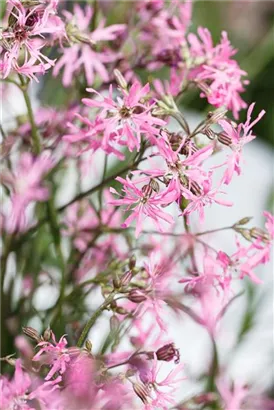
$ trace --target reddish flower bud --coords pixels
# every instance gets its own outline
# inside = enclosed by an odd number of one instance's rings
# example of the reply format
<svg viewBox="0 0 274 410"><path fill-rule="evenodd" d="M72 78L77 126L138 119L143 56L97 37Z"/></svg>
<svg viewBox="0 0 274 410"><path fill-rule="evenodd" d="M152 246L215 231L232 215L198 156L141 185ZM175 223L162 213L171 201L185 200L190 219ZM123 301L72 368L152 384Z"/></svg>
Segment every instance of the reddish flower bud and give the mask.
<svg viewBox="0 0 274 410"><path fill-rule="evenodd" d="M137 289L133 289L129 292L128 297L128 299L134 303L140 303L144 302L147 298L145 294L141 291Z"/></svg>
<svg viewBox="0 0 274 410"><path fill-rule="evenodd" d="M179 363L180 359L180 357L179 350L175 348L175 347L174 343L170 343L163 346L156 351L156 356L158 360L165 361L172 361L174 358L175 363Z"/></svg>

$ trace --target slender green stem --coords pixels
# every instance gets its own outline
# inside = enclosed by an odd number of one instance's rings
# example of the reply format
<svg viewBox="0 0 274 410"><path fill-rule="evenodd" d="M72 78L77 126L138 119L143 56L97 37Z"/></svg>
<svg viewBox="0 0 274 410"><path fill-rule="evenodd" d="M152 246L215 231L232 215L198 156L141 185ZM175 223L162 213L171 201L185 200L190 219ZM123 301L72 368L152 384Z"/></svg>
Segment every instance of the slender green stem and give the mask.
<svg viewBox="0 0 274 410"><path fill-rule="evenodd" d="M113 300L115 295L114 293L111 293L108 297L103 303L94 313L88 321L85 326L79 338L77 343L77 347L82 347L89 332L92 327L101 314L109 305Z"/></svg>
<svg viewBox="0 0 274 410"><path fill-rule="evenodd" d="M53 196L47 203L47 207L48 219L53 239L56 255L59 261L60 265L61 273L60 294L57 303L57 314L54 320L61 314L63 302L65 295L66 276L65 275L65 262L63 254L61 247L61 237L58 220L57 214L54 205Z"/></svg>
<svg viewBox="0 0 274 410"><path fill-rule="evenodd" d="M210 392L214 392L216 389L216 378L218 374L219 368L219 363L217 347L214 338L212 338L213 354L212 361L209 373L207 382L206 391ZM216 405L215 407L212 408L216 408Z"/></svg>
<svg viewBox="0 0 274 410"><path fill-rule="evenodd" d="M91 22L91 31L94 31L96 27L97 18L98 10L99 10L98 6L98 2L99 1L95 0L93 2L93 14Z"/></svg>
<svg viewBox="0 0 274 410"><path fill-rule="evenodd" d="M222 231L226 230L233 229L233 226L228 226L226 227L218 228L210 230L204 231L205 232L200 232L193 234L196 236L200 236L208 234Z"/></svg>
<svg viewBox="0 0 274 410"><path fill-rule="evenodd" d="M19 73L19 77L21 84L21 88L26 105L28 113L29 120L31 125L31 129L33 149L34 154L38 155L41 151L41 147L40 140L37 127L35 121L32 107L30 98L28 94L27 88L27 84L25 82L23 77Z"/></svg>
<svg viewBox="0 0 274 410"><path fill-rule="evenodd" d="M10 314L11 306L11 301L9 296L9 292L5 293L4 290L4 284L8 257L10 253L12 246L12 236L8 236L5 243L5 248L1 257L1 304L0 308L1 318L0 322L1 324L1 334L0 351L2 356L6 354L10 351L10 347L12 342L12 337L9 329L7 325L6 321Z"/></svg>
<svg viewBox="0 0 274 410"><path fill-rule="evenodd" d="M107 170L108 159L108 156L106 155L105 154L104 163L102 179L102 183L105 179ZM99 206L100 212L102 209L102 205L103 189L103 185L99 190L98 196L99 202Z"/></svg>

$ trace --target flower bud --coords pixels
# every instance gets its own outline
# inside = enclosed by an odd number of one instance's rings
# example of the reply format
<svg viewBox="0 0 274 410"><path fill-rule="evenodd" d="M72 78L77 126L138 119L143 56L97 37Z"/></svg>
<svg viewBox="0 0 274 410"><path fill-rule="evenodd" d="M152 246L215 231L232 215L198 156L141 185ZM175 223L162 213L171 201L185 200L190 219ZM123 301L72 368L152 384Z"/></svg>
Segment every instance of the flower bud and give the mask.
<svg viewBox="0 0 274 410"><path fill-rule="evenodd" d="M224 145L229 146L232 144L232 140L231 137L230 137L224 133L223 134L222 132L217 134L217 140Z"/></svg>
<svg viewBox="0 0 274 410"><path fill-rule="evenodd" d="M43 338L45 341L49 341L51 338L52 334L52 330L48 327L44 332L43 334Z"/></svg>
<svg viewBox="0 0 274 410"><path fill-rule="evenodd" d="M259 239L263 241L264 242L268 242L270 241L270 237L267 232L259 228L253 227L255 228L250 229L250 236L255 239Z"/></svg>
<svg viewBox="0 0 274 410"><path fill-rule="evenodd" d="M141 383L133 383L133 389L137 396L141 399L144 404L149 404L151 398L150 397L150 392L148 388L145 384Z"/></svg>
<svg viewBox="0 0 274 410"><path fill-rule="evenodd" d="M140 303L144 302L147 298L145 294L141 291L137 289L133 289L129 292L128 297L128 299L134 303Z"/></svg>
<svg viewBox="0 0 274 410"><path fill-rule="evenodd" d="M117 331L119 327L120 323L120 322L117 316L115 315L113 315L110 319L110 330L113 331Z"/></svg>
<svg viewBox="0 0 274 410"><path fill-rule="evenodd" d="M121 315L125 315L128 314L128 311L122 307L120 306L116 308L116 312Z"/></svg>
<svg viewBox="0 0 274 410"><path fill-rule="evenodd" d="M85 346L86 350L90 353L92 352L92 344L90 340L88 338L85 342Z"/></svg>
<svg viewBox="0 0 274 410"><path fill-rule="evenodd" d="M240 225L244 225L251 221L252 217L245 217L239 220L239 221L234 224L234 226Z"/></svg>
<svg viewBox="0 0 274 410"><path fill-rule="evenodd" d="M250 231L248 229L240 228L235 227L234 230L242 235L246 240L251 241L252 239L251 234L250 236Z"/></svg>
<svg viewBox="0 0 274 410"><path fill-rule="evenodd" d="M151 178L150 185L154 192L155 191L157 193L160 191L160 187L158 182L154 179L152 179Z"/></svg>
<svg viewBox="0 0 274 410"><path fill-rule="evenodd" d="M127 89L128 85L126 80L122 74L118 69L114 69L114 72L113 72L117 82L120 87L125 90Z"/></svg>
<svg viewBox="0 0 274 410"><path fill-rule="evenodd" d="M39 334L34 328L30 327L23 327L22 329L23 333L29 337L34 340L38 343L41 342L41 336Z"/></svg>
<svg viewBox="0 0 274 410"><path fill-rule="evenodd" d="M130 270L128 271L122 275L122 276L120 280L121 287L122 286L127 286L130 282L133 276L132 273L132 271ZM131 263L132 262L129 262L129 266ZM135 260L136 262L136 259Z"/></svg>
<svg viewBox="0 0 274 410"><path fill-rule="evenodd" d="M129 266L130 270L134 268L136 265L136 256L134 255L132 255L129 261Z"/></svg>
<svg viewBox="0 0 274 410"><path fill-rule="evenodd" d="M170 343L163 346L156 351L156 355L158 360L170 362L168 361L174 360L176 364L179 363L180 359L180 357L179 350L175 348L175 347L174 343Z"/></svg>

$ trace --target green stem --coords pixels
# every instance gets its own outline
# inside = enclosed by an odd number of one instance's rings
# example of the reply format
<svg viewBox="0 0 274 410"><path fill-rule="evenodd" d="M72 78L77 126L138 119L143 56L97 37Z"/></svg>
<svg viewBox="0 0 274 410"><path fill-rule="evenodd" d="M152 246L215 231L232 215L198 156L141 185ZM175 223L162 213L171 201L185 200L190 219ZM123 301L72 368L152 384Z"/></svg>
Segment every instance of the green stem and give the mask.
<svg viewBox="0 0 274 410"><path fill-rule="evenodd" d="M61 237L57 215L56 210L54 206L53 197L47 202L47 207L48 219L53 239L56 255L59 261L61 269L61 275L60 294L57 303L57 313L56 318L61 314L62 310L63 301L65 296L65 286L66 282L65 271L65 262L61 247Z"/></svg>
<svg viewBox="0 0 274 410"><path fill-rule="evenodd" d="M29 120L31 125L33 150L34 154L38 155L41 151L41 147L40 140L37 128L35 121L32 107L30 99L27 90L27 85L24 80L23 75L22 77L19 73L19 77L21 84L21 88L26 105L28 113Z"/></svg>
<svg viewBox="0 0 274 410"><path fill-rule="evenodd" d="M98 318L101 314L109 305L113 300L115 295L114 293L111 293L101 306L97 309L88 321L85 326L81 334L77 343L77 347L82 347L89 332L92 327L95 323Z"/></svg>
<svg viewBox="0 0 274 410"><path fill-rule="evenodd" d="M2 335L0 338L0 349L1 355L5 355L7 352L6 353L7 343L7 339L5 333L6 328L5 321L6 317L5 296L4 288L5 276L7 265L8 259L12 245L12 236L7 237L7 238L5 250L0 263L0 327Z"/></svg>

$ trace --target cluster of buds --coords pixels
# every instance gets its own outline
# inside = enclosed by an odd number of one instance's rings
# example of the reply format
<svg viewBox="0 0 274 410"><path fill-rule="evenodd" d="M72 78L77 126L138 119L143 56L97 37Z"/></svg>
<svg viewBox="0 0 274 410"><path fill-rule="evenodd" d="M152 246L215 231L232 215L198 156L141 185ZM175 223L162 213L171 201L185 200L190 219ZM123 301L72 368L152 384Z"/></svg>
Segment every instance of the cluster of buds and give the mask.
<svg viewBox="0 0 274 410"><path fill-rule="evenodd" d="M260 228L256 227L249 228L242 228L242 225L244 225L248 223L252 218L250 217L245 217L239 221L234 224L232 228L237 232L241 234L246 240L251 241L254 239L259 240L265 243L269 243L271 239L269 234L264 230Z"/></svg>

